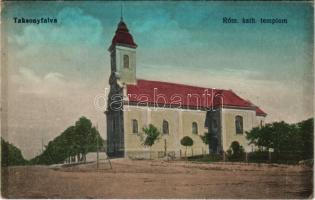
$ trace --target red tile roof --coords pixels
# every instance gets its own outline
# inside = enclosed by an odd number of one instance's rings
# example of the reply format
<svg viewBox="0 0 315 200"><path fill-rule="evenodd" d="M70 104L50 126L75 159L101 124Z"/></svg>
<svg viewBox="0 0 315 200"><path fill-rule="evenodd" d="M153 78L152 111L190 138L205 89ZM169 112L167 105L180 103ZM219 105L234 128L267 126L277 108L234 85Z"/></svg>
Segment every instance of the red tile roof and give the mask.
<svg viewBox="0 0 315 200"><path fill-rule="evenodd" d="M130 34L126 24L122 21L119 22L115 35L112 40L111 48L117 44L124 45L126 45L130 47L135 48L137 47L137 45L134 41L132 35Z"/></svg>
<svg viewBox="0 0 315 200"><path fill-rule="evenodd" d="M258 107L256 107L256 115L262 116L266 116L267 114L262 110Z"/></svg>
<svg viewBox="0 0 315 200"><path fill-rule="evenodd" d="M262 110L248 101L243 99L237 95L231 90L227 90L207 88L193 86L166 82L155 81L141 80L137 80L137 85L127 85L127 93L129 98L129 102L138 103L140 102L152 104L162 104L174 106L178 106L180 101L182 106L192 108L208 108L221 106L223 101L223 107L234 107L246 109L255 109L257 115L267 115Z"/></svg>

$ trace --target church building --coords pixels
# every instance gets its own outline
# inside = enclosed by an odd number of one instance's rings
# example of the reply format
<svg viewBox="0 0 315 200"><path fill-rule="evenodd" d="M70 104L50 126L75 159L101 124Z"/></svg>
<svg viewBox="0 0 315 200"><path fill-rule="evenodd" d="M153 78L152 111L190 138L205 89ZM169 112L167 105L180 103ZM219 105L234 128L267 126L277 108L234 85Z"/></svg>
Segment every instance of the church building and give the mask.
<svg viewBox="0 0 315 200"><path fill-rule="evenodd" d="M187 152L187 156L205 154L210 152L215 153L221 153L228 150L232 142L237 142L247 151L252 151L255 147L248 144L245 131L249 131L254 127L263 126L267 114L257 106L237 95L231 90L207 88L168 82L163 82L163 77L160 77L161 81L157 81L137 79L136 74L136 53L137 45L122 18L119 23L111 44L108 50L111 58L111 74L109 79L110 89L108 96L108 100L107 109L105 113L107 120L107 155L114 156L132 158L146 158L151 157L156 158L165 156L166 154L180 157L184 153L186 148L181 145L180 141L184 136L188 136L193 139L193 144ZM149 124L153 124L158 129L162 136L151 148L144 147L141 137L143 127L147 127ZM210 134L210 145L206 145L201 138L206 133Z"/></svg>

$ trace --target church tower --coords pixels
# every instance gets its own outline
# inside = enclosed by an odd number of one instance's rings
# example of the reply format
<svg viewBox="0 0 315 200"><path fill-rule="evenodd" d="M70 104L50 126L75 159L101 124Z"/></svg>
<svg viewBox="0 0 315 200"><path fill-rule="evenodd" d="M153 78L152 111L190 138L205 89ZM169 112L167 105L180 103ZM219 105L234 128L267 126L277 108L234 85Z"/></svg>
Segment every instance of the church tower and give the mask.
<svg viewBox="0 0 315 200"><path fill-rule="evenodd" d="M130 34L126 24L125 23L122 18L118 25L115 35L112 40L112 43L108 50L109 50L111 58L111 76L119 81L122 85L129 84L136 84L136 50L137 46L134 41L132 35Z"/></svg>
<svg viewBox="0 0 315 200"><path fill-rule="evenodd" d="M136 50L137 46L125 23L122 18L121 18L111 44L108 50L110 52L111 62L111 74L109 80L110 87L110 91L108 97L107 111L105 112L107 120L107 153L109 156L120 157L124 156L125 150L124 126L123 111L123 104L122 104L124 89L126 85L137 84L136 75Z"/></svg>

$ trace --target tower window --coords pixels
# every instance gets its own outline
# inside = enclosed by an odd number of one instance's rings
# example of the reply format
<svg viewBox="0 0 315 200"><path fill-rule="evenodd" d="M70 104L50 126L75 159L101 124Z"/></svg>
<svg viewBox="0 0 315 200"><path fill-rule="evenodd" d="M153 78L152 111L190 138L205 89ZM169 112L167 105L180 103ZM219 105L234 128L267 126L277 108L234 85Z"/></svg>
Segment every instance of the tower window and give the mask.
<svg viewBox="0 0 315 200"><path fill-rule="evenodd" d="M235 119L235 124L236 134L243 134L243 117L241 116L236 116Z"/></svg>
<svg viewBox="0 0 315 200"><path fill-rule="evenodd" d="M132 121L132 132L134 133L138 133L138 121L134 119Z"/></svg>
<svg viewBox="0 0 315 200"><path fill-rule="evenodd" d="M193 122L192 125L192 133L194 134L198 134L198 124L195 122Z"/></svg>
<svg viewBox="0 0 315 200"><path fill-rule="evenodd" d="M164 120L163 121L162 127L163 129L163 134L169 134L169 125L168 121Z"/></svg>
<svg viewBox="0 0 315 200"><path fill-rule="evenodd" d="M125 68L129 68L129 56L128 55L124 55L123 58L124 69Z"/></svg>

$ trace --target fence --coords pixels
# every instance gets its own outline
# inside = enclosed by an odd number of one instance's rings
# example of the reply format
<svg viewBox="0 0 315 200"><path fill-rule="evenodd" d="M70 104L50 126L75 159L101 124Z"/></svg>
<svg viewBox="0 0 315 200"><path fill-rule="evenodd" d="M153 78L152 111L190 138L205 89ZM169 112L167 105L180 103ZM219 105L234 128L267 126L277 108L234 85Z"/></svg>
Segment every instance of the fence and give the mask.
<svg viewBox="0 0 315 200"><path fill-rule="evenodd" d="M168 152L162 151L127 151L126 154L128 158L133 159L141 160L144 159L161 159L165 158L170 159L176 159L176 158L178 154L174 151L166 151Z"/></svg>
<svg viewBox="0 0 315 200"><path fill-rule="evenodd" d="M218 161L231 162L238 162L259 163L267 163L296 164L300 162L298 161L309 159L314 157L311 155L306 156L304 155L300 152L274 152L258 151L256 152L244 152L236 155L232 155L228 153L214 154L212 154L204 156L193 156L189 157L189 160L203 161L207 162L211 161L212 162Z"/></svg>
<svg viewBox="0 0 315 200"><path fill-rule="evenodd" d="M219 161L232 162L236 162L259 163L273 163L292 164L296 164L300 162L298 161L309 159L313 157L311 154L307 157L300 152L269 152L265 151L247 152L242 152L236 155L230 154L226 152L219 154L209 154L205 151L200 151L195 154L195 152L190 150L186 152L185 156L185 150L171 151L151 151L127 151L126 156L131 159L140 159L138 160L147 159L165 159L169 160L180 159L187 159L192 161L213 162Z"/></svg>
<svg viewBox="0 0 315 200"><path fill-rule="evenodd" d="M164 158L170 159L172 160L177 159L199 155L207 155L208 152L207 149L203 148L189 148L186 150L181 149L177 150L163 151L148 150L144 151L145 150L135 151L130 151L132 150L126 151L126 156L131 159L166 159Z"/></svg>

